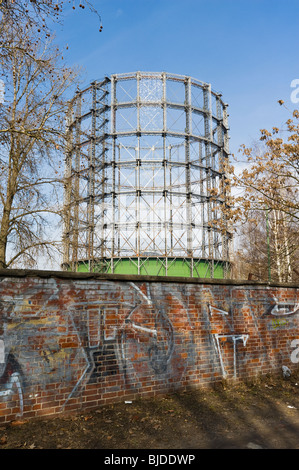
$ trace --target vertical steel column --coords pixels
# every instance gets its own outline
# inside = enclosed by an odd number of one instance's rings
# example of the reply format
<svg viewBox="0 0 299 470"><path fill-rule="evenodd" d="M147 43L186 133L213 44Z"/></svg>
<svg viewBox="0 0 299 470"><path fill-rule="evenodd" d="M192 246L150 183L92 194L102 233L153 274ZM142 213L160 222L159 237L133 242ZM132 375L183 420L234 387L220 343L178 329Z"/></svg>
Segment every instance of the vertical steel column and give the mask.
<svg viewBox="0 0 299 470"><path fill-rule="evenodd" d="M141 198L140 177L140 169L141 165L140 154L140 136L138 136L137 139L138 143L137 147L136 162L136 179L137 177L136 186L136 194L137 214L136 218L137 238L137 246L138 266L138 274L140 274L141 254L141 236L140 238L141 224L140 203Z"/></svg>
<svg viewBox="0 0 299 470"><path fill-rule="evenodd" d="M79 224L80 184L80 177L81 143L81 101L82 97L81 93L77 93L76 98L76 106L75 125L76 131L75 154L74 182L73 194L74 204L73 229L73 243L72 262L71 266L73 271L76 271L78 268L78 262L79 240Z"/></svg>
<svg viewBox="0 0 299 470"><path fill-rule="evenodd" d="M100 175L100 179L101 191L98 193L101 194L101 225L100 248L100 258L101 260L99 268L101 272L106 270L107 242L105 236L105 230L106 226L105 221L105 205L106 183L106 145L105 126L106 118L104 113L106 96L101 98L101 111L100 115L102 120L102 124L101 126L102 130L101 141L100 139L102 149L101 154ZM115 113L110 108L111 120L111 125L113 129L115 126Z"/></svg>
<svg viewBox="0 0 299 470"><path fill-rule="evenodd" d="M174 256L173 249L173 197L172 178L172 155L171 150L172 152L172 147L173 146L169 145L169 180L170 200L170 252L171 256Z"/></svg>
<svg viewBox="0 0 299 470"><path fill-rule="evenodd" d="M191 204L192 200L191 186L190 169L190 135L192 132L192 118L191 95L191 78L189 77L185 82L185 89L186 123L185 152L185 160L186 182L186 191L187 231L187 250L188 258L190 258L190 274L193 278L193 261L192 238L192 208Z"/></svg>
<svg viewBox="0 0 299 470"><path fill-rule="evenodd" d="M210 270L211 277L214 277L213 248L213 239L211 223L212 223L211 196L211 143L213 138L212 133L212 121L211 98L211 85L207 84L203 91L204 95L204 119L205 133L206 143L205 147L206 157L206 180L207 202L207 219L205 224L208 235L208 256L209 260Z"/></svg>
<svg viewBox="0 0 299 470"><path fill-rule="evenodd" d="M202 142L197 143L199 147L198 151L199 159L199 163L200 169L199 168L200 181L200 189L201 203L200 201L201 207L201 219L200 223L201 227L201 258L204 259L205 257L205 242L206 244L205 235L205 230L206 232L205 223L205 211L206 199L206 195L204 195L204 175L206 175L206 172L204 166L204 159L202 149Z"/></svg>
<svg viewBox="0 0 299 470"><path fill-rule="evenodd" d="M165 274L167 277L168 271L168 242L167 244L168 236L167 209L168 190L167 185L167 173L168 169L167 164L167 150L166 143L167 121L167 113L166 90L166 75L164 72L162 75L162 100L163 122L162 137L163 135L163 175L164 179L163 182L164 188L163 186L164 216L164 245L165 267Z"/></svg>
<svg viewBox="0 0 299 470"><path fill-rule="evenodd" d="M72 120L73 108L73 101L71 101L68 106L68 109L66 117L66 145L65 160L64 183L64 206L63 211L64 217L63 246L63 269L67 269L71 255L71 250L72 246L71 241L71 223L72 199L71 195L72 191L72 153L73 149L72 144L72 131L71 127L73 119Z"/></svg>
<svg viewBox="0 0 299 470"><path fill-rule="evenodd" d="M112 157L111 161L112 181L111 195L112 197L112 225L111 229L112 233L111 248L111 272L114 273L115 244L115 207L116 195L115 180L116 158L116 81L114 76L112 76L111 81L111 122L112 144Z"/></svg>
<svg viewBox="0 0 299 470"><path fill-rule="evenodd" d="M118 177L117 187L118 207L118 228L117 235L118 233L117 248L117 254L119 258L121 256L120 249L120 237L121 217L121 203L120 184L120 174L121 156L121 152L120 143L118 146L118 163L117 167Z"/></svg>
<svg viewBox="0 0 299 470"><path fill-rule="evenodd" d="M89 267L89 271L92 272L94 269L94 215L95 177L95 164L96 142L96 133L97 111L98 106L97 103L97 86L96 82L92 82L92 98L91 121L91 133L89 146L90 150L89 155L88 190L87 215L88 233L87 240L88 244L87 251Z"/></svg>
<svg viewBox="0 0 299 470"><path fill-rule="evenodd" d="M106 77L101 82L95 82L96 89L95 112L95 127L92 126L93 132L89 139L94 140L94 149L95 153L94 162L94 222L93 245L93 251L94 267L98 271L102 272L105 268L104 253L104 245L105 241L104 230L104 223L101 223L101 228L96 228L96 219L104 220L105 170L106 172L106 151L107 119L107 110L108 84L111 80ZM98 214L101 209L102 214ZM95 211L95 207L97 207L97 211Z"/></svg>
<svg viewBox="0 0 299 470"><path fill-rule="evenodd" d="M228 232L228 219L225 214L225 223L226 231L224 236L223 257L225 261L225 277L229 277L230 273L230 262L231 244L231 240L230 236ZM225 166L225 163L228 158L229 154L229 147L228 128L229 130L228 121L227 104L224 104L223 109L223 149L222 153L223 157L223 167ZM227 200L229 196L228 191L228 186L226 180L225 168L223 168L223 191L224 202L223 203L227 210Z"/></svg>
<svg viewBox="0 0 299 470"><path fill-rule="evenodd" d="M140 94L140 81L141 79L139 71L136 75L137 85L137 147L135 156L136 160L136 184L135 186L136 194L136 245L138 268L138 274L140 274L140 258L141 254L140 235L140 198L141 194L140 185L140 135L142 131L141 127L140 118L140 108L142 104Z"/></svg>
<svg viewBox="0 0 299 470"><path fill-rule="evenodd" d="M217 217L219 217L219 213L220 211L221 224L225 224L224 211L223 202L220 203L219 196L221 199L224 188L223 183L224 185L224 176L223 155L223 151L222 147L223 143L222 128L222 120L223 118L221 114L222 112L222 108L219 95L217 95L216 102L216 115L218 120L217 123L217 136L218 154L217 152L218 158L218 175L219 173L218 182L218 187L219 195L218 199L220 206L217 210ZM221 251L220 255L222 259L224 258L225 242L226 235L222 229L220 233L221 241Z"/></svg>

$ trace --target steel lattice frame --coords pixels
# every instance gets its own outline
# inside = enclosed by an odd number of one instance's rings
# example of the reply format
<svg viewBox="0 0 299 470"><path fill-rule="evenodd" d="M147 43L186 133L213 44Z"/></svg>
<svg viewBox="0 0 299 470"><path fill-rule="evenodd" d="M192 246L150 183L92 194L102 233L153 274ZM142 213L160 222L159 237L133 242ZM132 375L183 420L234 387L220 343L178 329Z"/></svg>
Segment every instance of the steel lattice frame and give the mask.
<svg viewBox="0 0 299 470"><path fill-rule="evenodd" d="M229 232L220 230L214 219L224 218L224 213L221 209L226 202L226 190L224 164L229 155L228 140L227 105L222 101L221 95L211 91L211 85L189 77L165 73L138 72L127 74L117 74L92 83L88 88L77 93L71 102L67 121L68 131L68 146L66 154L64 254L63 265L65 269L107 272L122 272L142 274L186 275L198 277L229 277ZM213 188L221 188L221 196L212 197Z"/></svg>

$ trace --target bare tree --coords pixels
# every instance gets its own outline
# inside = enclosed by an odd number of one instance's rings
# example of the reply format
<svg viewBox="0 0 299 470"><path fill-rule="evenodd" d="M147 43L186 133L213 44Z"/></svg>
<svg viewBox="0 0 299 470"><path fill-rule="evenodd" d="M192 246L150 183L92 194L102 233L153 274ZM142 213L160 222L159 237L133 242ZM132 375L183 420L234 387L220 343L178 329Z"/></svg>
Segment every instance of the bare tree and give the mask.
<svg viewBox="0 0 299 470"><path fill-rule="evenodd" d="M261 133L260 141L264 143L263 147L256 146L252 148L241 147L242 160L245 158L246 168L239 172L229 163L226 168L233 189L227 216L234 221L243 220L248 216L248 211L254 210L265 210L265 208L281 211L288 217L299 222L299 111L295 110L293 114L293 118L288 120L284 129L273 128L271 132L263 129Z"/></svg>
<svg viewBox="0 0 299 470"><path fill-rule="evenodd" d="M284 128L280 129L273 127L272 131L261 130L260 143L248 148L241 146L241 159L236 159L237 164L233 167L229 161L226 166L230 190L229 203L223 208L226 217L234 228L241 234L242 247L237 260L247 266L251 273L260 278L288 282L298 279L298 263L299 239L298 235L299 223L299 112L295 110L291 118L285 124ZM245 269L238 269L239 273Z"/></svg>
<svg viewBox="0 0 299 470"><path fill-rule="evenodd" d="M21 261L32 264L37 253L41 248L48 249L50 245L46 232L46 225L53 223L48 214L59 215L58 196L62 182L60 169L65 137L64 133L65 125L64 120L66 104L66 94L75 84L78 74L75 70L65 67L59 49L54 46L50 38L46 41L42 39L30 22L17 24L6 17L1 23L1 41L5 44L1 56L1 72L0 79L5 83L5 93L3 102L0 106L0 268L10 267Z"/></svg>
<svg viewBox="0 0 299 470"><path fill-rule="evenodd" d="M298 235L298 223L287 217L285 213L277 209L259 210L251 211L250 216L246 222L239 227L237 241L238 239L234 263L234 278L243 279L251 278L256 280L260 280L286 282L298 281L299 277L298 254L299 254Z"/></svg>
<svg viewBox="0 0 299 470"><path fill-rule="evenodd" d="M21 21L22 23L27 22L30 27L35 26L37 31L48 30L51 22L61 22L65 8L71 5L73 9L80 8L83 10L86 8L90 11L98 16L99 20L99 28L102 32L102 24L101 17L91 1L87 0L0 0L0 12L16 24L17 24Z"/></svg>

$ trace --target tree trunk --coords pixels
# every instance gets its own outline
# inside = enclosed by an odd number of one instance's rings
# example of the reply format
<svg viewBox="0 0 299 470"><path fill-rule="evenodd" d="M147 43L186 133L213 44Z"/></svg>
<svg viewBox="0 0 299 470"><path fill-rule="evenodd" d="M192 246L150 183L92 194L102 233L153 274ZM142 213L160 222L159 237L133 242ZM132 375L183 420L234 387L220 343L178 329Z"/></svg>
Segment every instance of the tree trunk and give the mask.
<svg viewBox="0 0 299 470"><path fill-rule="evenodd" d="M18 172L15 166L13 165L14 168L8 172L8 179L6 195L6 200L4 204L2 218L1 216L0 237L0 268L4 269L7 268L6 258L7 250L7 243L10 226L10 222L12 207L14 199L16 192L16 184Z"/></svg>
<svg viewBox="0 0 299 470"><path fill-rule="evenodd" d="M291 260L289 242L288 233L287 235L286 217L284 213L282 213L282 217L283 237L285 252L285 256L286 270L285 268L286 276L286 282L291 282L292 280L292 271Z"/></svg>
<svg viewBox="0 0 299 470"><path fill-rule="evenodd" d="M9 224L11 208L10 209L5 206L3 212L1 223L0 236L0 268L3 269L7 268L6 260L7 238L8 238Z"/></svg>

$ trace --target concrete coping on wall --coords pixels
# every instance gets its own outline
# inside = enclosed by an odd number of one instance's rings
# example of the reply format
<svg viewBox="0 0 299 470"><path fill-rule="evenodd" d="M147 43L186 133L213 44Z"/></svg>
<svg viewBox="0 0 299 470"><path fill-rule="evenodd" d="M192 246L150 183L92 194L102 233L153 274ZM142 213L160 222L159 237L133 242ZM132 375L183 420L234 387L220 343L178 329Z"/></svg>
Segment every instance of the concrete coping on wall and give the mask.
<svg viewBox="0 0 299 470"><path fill-rule="evenodd" d="M72 280L98 280L124 282L148 282L171 283L196 284L199 285L203 284L235 286L278 287L299 288L299 284L248 280L219 279L205 278L198 278L171 276L156 276L136 275L116 274L84 272L57 271L43 270L13 269L0 269L0 278L14 277L17 278L31 277L42 278L56 278Z"/></svg>

